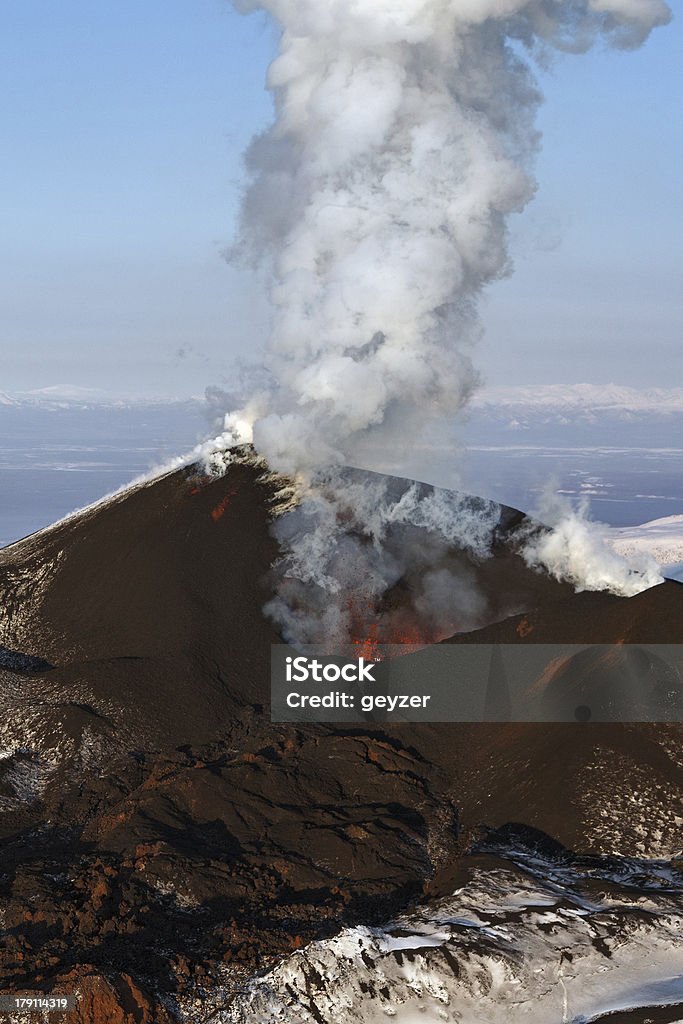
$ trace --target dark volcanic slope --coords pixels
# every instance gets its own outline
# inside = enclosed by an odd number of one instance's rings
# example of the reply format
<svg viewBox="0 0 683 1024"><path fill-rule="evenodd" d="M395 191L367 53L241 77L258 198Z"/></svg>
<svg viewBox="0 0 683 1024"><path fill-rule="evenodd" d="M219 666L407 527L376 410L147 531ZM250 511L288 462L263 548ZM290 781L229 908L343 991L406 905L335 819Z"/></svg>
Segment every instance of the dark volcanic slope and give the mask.
<svg viewBox="0 0 683 1024"><path fill-rule="evenodd" d="M568 599L542 605L464 635L452 637L447 643L538 643L599 644L603 643L646 644L675 644L683 641L683 584L673 581L667 581L627 600L605 592L585 592L574 594Z"/></svg>
<svg viewBox="0 0 683 1024"><path fill-rule="evenodd" d="M511 820L522 821L559 838L570 847L620 851L638 855L683 850L683 764L683 730L679 724L596 724L520 724L462 726L459 732L462 747L473 752L472 760L459 766L462 785L461 822L474 830L481 820L498 827ZM683 638L683 585L668 581L627 600L604 592L580 592L567 599L547 603L467 634L454 636L443 643L556 644L678 644Z"/></svg>
<svg viewBox="0 0 683 1024"><path fill-rule="evenodd" d="M265 676L254 668L253 657L266 659L274 634L260 612L265 596L262 582L277 552L268 531L270 490L257 482L258 473L249 465L234 465L226 478L212 482L181 470L93 508L0 552L0 584L3 600L2 640L8 646L36 652L57 666L138 658L149 660L175 658L178 654L219 659L227 682L243 695ZM247 632L252 642L243 642Z"/></svg>
<svg viewBox="0 0 683 1024"><path fill-rule="evenodd" d="M0 685L0 825L5 946L0 965L0 988L82 988L81 1021L167 1020L167 1011L148 994L210 988L220 968L243 973L345 922L378 920L430 885L447 885L457 857L479 825L523 821L583 848L656 852L675 849L681 766L678 727L411 726L388 728L369 723L346 728L272 725L268 713L270 644L278 638L260 610L270 593L269 570L278 553L268 529L278 492L247 456L217 481L178 471L106 503L0 552ZM525 568L506 538L521 516L504 509L495 556L483 564L454 551L485 594L490 620L524 608L526 617L498 624L480 638L564 640L568 621L576 641L659 640L677 625L683 589L669 583L630 601L578 594Z"/></svg>
<svg viewBox="0 0 683 1024"><path fill-rule="evenodd" d="M131 750L173 749L180 744L212 742L246 709L265 707L269 696L270 645L280 639L261 610L272 592L270 569L279 552L268 528L278 501L277 483L267 481L248 455L219 480L180 471L134 489L0 552L0 592L2 596L0 678L3 683L0 706L7 720L4 747L32 752L21 762L22 789L41 787L50 773L68 766L94 769ZM501 524L493 558L481 562L458 550L443 551L444 565L459 566L484 597L485 616L490 622L516 610L568 597L570 589L528 569L505 539L523 517L512 509L501 509ZM410 600L411 588L396 586L393 603ZM408 483L392 479L390 485L399 495Z"/></svg>

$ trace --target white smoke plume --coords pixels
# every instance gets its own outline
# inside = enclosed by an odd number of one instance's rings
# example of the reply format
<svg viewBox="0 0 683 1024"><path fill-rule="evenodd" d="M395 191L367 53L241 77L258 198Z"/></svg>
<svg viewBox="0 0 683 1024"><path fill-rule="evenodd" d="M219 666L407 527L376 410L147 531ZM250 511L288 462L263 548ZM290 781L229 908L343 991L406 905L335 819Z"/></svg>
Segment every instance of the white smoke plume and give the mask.
<svg viewBox="0 0 683 1024"><path fill-rule="evenodd" d="M224 445L252 441L273 469L297 478L303 494L316 492L315 475L322 468L351 462L368 435L388 429L396 447L410 443L420 426L461 409L478 383L471 352L477 337L477 300L484 287L510 272L507 219L524 208L536 191L531 165L539 142L533 121L541 98L531 68L550 51L585 52L599 37L620 48L635 47L671 16L664 0L234 0L240 11L266 10L282 28L278 55L268 73L277 113L273 126L251 144L247 159L250 182L245 193L237 251L264 270L269 278L274 320L265 362L274 383L254 393L243 408L226 416ZM339 503L328 483L326 498L316 497L316 537L290 539L289 569L302 579L322 573L329 591L331 576L313 556L324 553L331 526L340 531Z"/></svg>
<svg viewBox="0 0 683 1024"><path fill-rule="evenodd" d="M617 553L608 541L609 529L602 524L591 520L588 515L588 505L586 501L576 509L562 496L548 492L542 501L536 516L551 529L542 532L534 531L520 552L529 566L545 570L557 579L572 583L577 590L610 591L621 596L630 597L664 581L659 566L648 552L637 552L629 560Z"/></svg>
<svg viewBox="0 0 683 1024"><path fill-rule="evenodd" d="M670 10L662 0L237 0L240 10L265 9L283 26L279 55L270 68L268 83L276 102L276 123L253 143L247 158L251 181L243 203L240 248L271 273L274 320L267 360L277 387L259 395L227 425L255 444L274 469L294 474L352 458L359 434L377 426L397 407L412 421L460 408L478 381L470 359L475 301L485 285L509 272L506 221L511 212L521 211L536 191L530 165L539 140L533 122L540 97L527 59L549 48L582 52L599 36L620 47L638 46L654 26L667 22Z"/></svg>

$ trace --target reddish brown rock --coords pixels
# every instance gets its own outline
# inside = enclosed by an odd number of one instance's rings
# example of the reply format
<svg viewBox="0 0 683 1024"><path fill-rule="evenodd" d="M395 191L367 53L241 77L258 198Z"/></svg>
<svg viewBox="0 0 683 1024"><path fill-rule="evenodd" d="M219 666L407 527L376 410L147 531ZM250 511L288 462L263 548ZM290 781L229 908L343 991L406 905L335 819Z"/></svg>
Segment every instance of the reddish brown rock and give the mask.
<svg viewBox="0 0 683 1024"><path fill-rule="evenodd" d="M127 973L106 977L92 969L85 967L60 977L52 989L58 995L70 994L76 996L76 1010L64 1015L65 1024L172 1024L172 1019L159 1003L150 999Z"/></svg>

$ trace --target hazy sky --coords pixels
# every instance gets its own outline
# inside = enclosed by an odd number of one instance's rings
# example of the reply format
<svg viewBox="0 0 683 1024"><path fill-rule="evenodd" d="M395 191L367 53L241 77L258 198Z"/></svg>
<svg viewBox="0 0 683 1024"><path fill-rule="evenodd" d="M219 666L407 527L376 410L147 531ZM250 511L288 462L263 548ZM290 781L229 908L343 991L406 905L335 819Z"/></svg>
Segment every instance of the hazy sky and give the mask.
<svg viewBox="0 0 683 1024"><path fill-rule="evenodd" d="M0 167L2 234L0 288L0 391L73 384L129 394L188 395L229 380L234 357L252 358L266 331L267 311L256 288L223 260L240 196L241 154L251 135L269 121L271 107L263 82L276 39L262 16L241 17L223 0L6 0L0 6L0 85L4 158ZM597 52L560 61L541 78L546 100L540 121L545 143L538 165L539 197L513 225L516 274L490 291L483 307L487 333L480 364L492 383L588 381L671 386L683 383L681 344L681 166L683 159L681 56L683 36L679 18L635 53Z"/></svg>

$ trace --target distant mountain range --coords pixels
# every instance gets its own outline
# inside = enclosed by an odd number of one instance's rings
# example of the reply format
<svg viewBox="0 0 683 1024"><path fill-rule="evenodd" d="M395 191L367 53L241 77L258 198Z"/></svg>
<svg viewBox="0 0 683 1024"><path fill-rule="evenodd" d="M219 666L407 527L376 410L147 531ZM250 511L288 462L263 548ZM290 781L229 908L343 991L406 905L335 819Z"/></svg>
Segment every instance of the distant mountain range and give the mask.
<svg viewBox="0 0 683 1024"><path fill-rule="evenodd" d="M475 395L467 411L466 443L470 446L485 444L518 446L571 447L589 446L594 447L677 448L683 431L683 388L656 388L644 389L615 385L576 384L568 385L496 386L484 388Z"/></svg>
<svg viewBox="0 0 683 1024"><path fill-rule="evenodd" d="M529 416L536 420L545 417L548 422L593 421L599 417L616 417L626 421L636 418L666 418L683 414L683 388L660 388L640 389L612 384L582 384L558 385L496 386L484 388L473 397L472 408L476 413L499 419L509 419L509 426L523 427Z"/></svg>
<svg viewBox="0 0 683 1024"><path fill-rule="evenodd" d="M18 408L65 409L119 408L134 407L154 407L192 404L196 405L204 404L205 399L201 396L186 398L161 397L156 398L137 396L118 396L110 394L101 389L68 385L64 386L53 386L9 393L0 391L0 407Z"/></svg>
<svg viewBox="0 0 683 1024"><path fill-rule="evenodd" d="M487 386L476 393L455 429L459 444L473 452L515 449L527 453L560 449L590 452L641 450L673 454L683 450L683 388L659 388L641 389L613 384L600 384ZM0 392L0 414L4 432L43 435L57 419L69 425L69 439L103 437L117 420L129 434L138 423L140 438L149 436L148 418L164 423L163 437L176 436L182 449L220 429L224 413L241 399L210 387L205 396L174 397L122 396L100 389L75 386L50 386L18 392ZM432 432L428 445L433 448L429 472L434 482L441 482L440 465L432 464L437 457L440 433ZM391 450L387 449L387 459L372 468L396 470ZM648 518L655 518L665 510L653 507ZM409 474L416 475L418 467L407 466ZM525 504L524 496L511 496L519 503Z"/></svg>
<svg viewBox="0 0 683 1024"><path fill-rule="evenodd" d="M477 413L498 416L547 415L552 421L560 417L587 419L597 415L614 414L628 418L634 416L654 416L659 418L683 413L683 388L655 388L641 389L613 384L581 384L515 385L486 386L476 393L471 403L471 409ZM146 397L113 395L102 389L68 385L60 386L56 385L15 392L0 392L0 406L74 407L148 405L154 406L205 402L204 396L150 398Z"/></svg>

